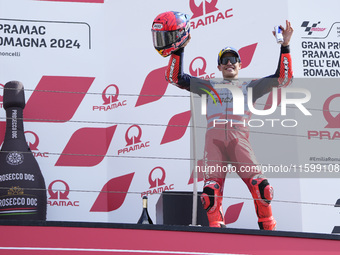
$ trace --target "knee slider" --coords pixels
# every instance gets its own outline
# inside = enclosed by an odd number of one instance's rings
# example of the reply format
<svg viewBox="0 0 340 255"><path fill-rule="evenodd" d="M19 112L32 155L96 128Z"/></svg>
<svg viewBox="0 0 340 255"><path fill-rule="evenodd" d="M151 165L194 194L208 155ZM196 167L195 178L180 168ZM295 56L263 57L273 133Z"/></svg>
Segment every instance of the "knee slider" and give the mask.
<svg viewBox="0 0 340 255"><path fill-rule="evenodd" d="M201 200L203 207L206 211L215 211L218 205L218 201L222 200L220 188L220 186L217 182L211 181L210 181L206 183L203 189L203 192L201 196Z"/></svg>
<svg viewBox="0 0 340 255"><path fill-rule="evenodd" d="M273 188L269 183L267 179L266 179L259 184L259 188L261 196L262 199L269 204L270 204L272 199L273 199L273 192L274 192Z"/></svg>
<svg viewBox="0 0 340 255"><path fill-rule="evenodd" d="M274 194L273 188L269 183L265 176L261 175L257 175L252 179L251 184L258 189L261 199L268 204L270 204L272 199L273 199L273 192Z"/></svg>

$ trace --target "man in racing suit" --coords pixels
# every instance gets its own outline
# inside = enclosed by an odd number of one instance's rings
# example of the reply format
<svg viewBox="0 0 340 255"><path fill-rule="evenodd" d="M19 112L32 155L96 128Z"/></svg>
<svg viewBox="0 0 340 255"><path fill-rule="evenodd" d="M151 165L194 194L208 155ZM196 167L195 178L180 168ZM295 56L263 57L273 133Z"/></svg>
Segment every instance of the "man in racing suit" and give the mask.
<svg viewBox="0 0 340 255"><path fill-rule="evenodd" d="M260 229L269 230L276 230L276 222L273 216L270 203L273 198L273 189L264 175L262 175L253 151L249 141L249 128L244 125L250 118L251 114L247 106L248 89L252 87L252 100L254 104L258 98L271 91L273 87L284 87L289 84L293 76L289 44L293 31L290 22L286 20L286 29L281 26L283 37L279 62L275 74L261 79L245 82L241 82L238 78L238 72L241 68L241 60L238 51L231 47L227 47L221 50L218 55L218 69L222 72L223 78L223 82L217 84L213 81L208 81L193 77L183 72L183 62L184 48L189 41L183 45L180 49L172 53L169 62L166 74L167 81L183 89L200 94L204 94L204 91L217 91L219 96L224 99L217 104L207 95L207 130L205 138L204 161L206 166L226 166L230 164L237 169L237 173L247 186L252 195ZM207 213L210 227L225 227L222 205L224 183L226 175L226 171L210 171L205 172L203 193L200 198ZM243 115L233 115L233 95L229 89L223 87L223 84L236 86L241 89L244 95L245 102ZM240 171L242 166L247 166L252 171ZM215 126L216 119L221 119L221 124Z"/></svg>

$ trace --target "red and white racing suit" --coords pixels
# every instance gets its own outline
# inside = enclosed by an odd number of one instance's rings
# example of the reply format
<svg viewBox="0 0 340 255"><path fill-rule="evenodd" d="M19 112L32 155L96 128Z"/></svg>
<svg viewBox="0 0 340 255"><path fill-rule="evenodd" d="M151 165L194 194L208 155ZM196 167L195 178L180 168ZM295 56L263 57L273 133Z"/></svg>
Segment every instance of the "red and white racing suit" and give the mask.
<svg viewBox="0 0 340 255"><path fill-rule="evenodd" d="M277 70L273 75L259 79L246 82L242 82L238 80L223 80L222 84L234 85L241 89L243 93L245 102L243 115L233 115L233 95L228 88L216 89L221 99L217 104L207 95L207 130L205 138L205 157L204 162L206 166L215 166L215 171L205 173L205 184L201 198L203 205L207 212L209 223L211 227L225 227L222 205L223 187L227 171L216 171L216 166L225 167L231 164L250 191L254 199L255 208L258 218L259 227L262 229L271 230L275 230L276 222L273 217L270 203L273 197L273 189L269 184L267 179L261 174L261 170L257 167L258 163L255 156L249 141L249 128L247 124L251 116L247 102L248 92L248 88L251 87L253 92L253 104L258 98L271 91L273 87L284 87L290 84L293 74L289 46L281 46L281 52ZM183 72L183 61L184 49L182 48L171 55L166 73L166 77L167 81L183 89L200 94L205 94L200 88L208 89L212 87L216 88L217 83L213 81L208 81L193 77ZM214 119L223 119L225 124L214 125ZM243 171L246 167L249 171Z"/></svg>

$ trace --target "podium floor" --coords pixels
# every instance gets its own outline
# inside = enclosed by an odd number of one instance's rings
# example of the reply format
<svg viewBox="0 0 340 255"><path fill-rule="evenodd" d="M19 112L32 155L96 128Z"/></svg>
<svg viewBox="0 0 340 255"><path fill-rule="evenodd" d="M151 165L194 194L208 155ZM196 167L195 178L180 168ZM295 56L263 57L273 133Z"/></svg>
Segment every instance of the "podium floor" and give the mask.
<svg viewBox="0 0 340 255"><path fill-rule="evenodd" d="M103 223L67 222L54 222L48 221L44 222L32 221L0 221L1 236L0 241L0 254L15 255L89 255L117 254L128 255L136 254L140 255L171 254L195 255L250 254L267 255L296 254L300 255L307 254L339 254L340 248L340 235L291 232L237 229L219 229L206 227L188 226L148 225Z"/></svg>

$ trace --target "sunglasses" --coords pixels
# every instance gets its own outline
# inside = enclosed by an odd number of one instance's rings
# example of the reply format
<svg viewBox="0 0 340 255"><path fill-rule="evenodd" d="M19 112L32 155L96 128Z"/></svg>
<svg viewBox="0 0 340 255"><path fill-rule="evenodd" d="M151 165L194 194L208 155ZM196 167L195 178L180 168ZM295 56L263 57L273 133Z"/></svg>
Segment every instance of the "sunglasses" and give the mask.
<svg viewBox="0 0 340 255"><path fill-rule="evenodd" d="M226 65L228 62L229 60L231 64L235 64L235 63L239 62L239 58L234 56L226 56L228 57L223 57L221 60L221 64Z"/></svg>

